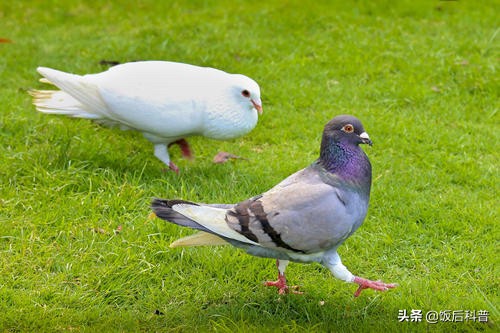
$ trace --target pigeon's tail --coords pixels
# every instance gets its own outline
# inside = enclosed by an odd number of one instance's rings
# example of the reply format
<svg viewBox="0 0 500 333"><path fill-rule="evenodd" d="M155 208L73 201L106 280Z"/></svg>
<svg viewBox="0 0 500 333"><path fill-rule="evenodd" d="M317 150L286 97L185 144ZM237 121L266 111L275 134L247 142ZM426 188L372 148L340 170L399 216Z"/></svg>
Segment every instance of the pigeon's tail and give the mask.
<svg viewBox="0 0 500 333"><path fill-rule="evenodd" d="M31 90L30 93L33 97L33 103L36 107L38 111L46 113L68 115L66 116L93 119L99 119L106 118L107 109L99 94L96 86L88 82L81 76L67 73L44 67L36 68L40 74L44 76L40 81L46 83L50 83L58 87L61 91L53 90Z"/></svg>
<svg viewBox="0 0 500 333"><path fill-rule="evenodd" d="M212 232L201 225L181 214L173 210L172 207L177 204L183 204L197 206L199 204L181 200L174 200L154 199L152 203L152 208L157 217L169 221L178 225L188 227L202 231L192 235L174 241L170 246L171 248L178 247L198 246L209 245L224 245L228 243L218 236L217 236Z"/></svg>
<svg viewBox="0 0 500 333"><path fill-rule="evenodd" d="M152 203L151 207L157 217L181 226L187 227L201 231L210 232L209 230L198 223L179 213L175 211L172 207L177 204L184 204L189 205L198 206L198 204L186 201L178 200L154 199Z"/></svg>
<svg viewBox="0 0 500 333"><path fill-rule="evenodd" d="M229 226L227 222L228 205L219 205L221 204L211 205L199 204L181 200L175 200L153 199L152 208L155 214L159 217L179 225L188 227L208 233L212 234L233 244L237 243L257 245L257 243L247 238L243 235ZM206 241L204 245L213 245L213 241ZM202 235L202 239L207 240ZM195 240L199 241L200 237Z"/></svg>
<svg viewBox="0 0 500 333"><path fill-rule="evenodd" d="M197 233L177 240L170 244L170 248L181 247L203 246L210 245L226 245L229 243L222 238L214 234L201 231Z"/></svg>
<svg viewBox="0 0 500 333"><path fill-rule="evenodd" d="M88 112L80 102L65 92L53 90L30 90L29 92L33 99L33 103L38 111L50 114L58 114L73 117L92 119L100 119L101 116Z"/></svg>

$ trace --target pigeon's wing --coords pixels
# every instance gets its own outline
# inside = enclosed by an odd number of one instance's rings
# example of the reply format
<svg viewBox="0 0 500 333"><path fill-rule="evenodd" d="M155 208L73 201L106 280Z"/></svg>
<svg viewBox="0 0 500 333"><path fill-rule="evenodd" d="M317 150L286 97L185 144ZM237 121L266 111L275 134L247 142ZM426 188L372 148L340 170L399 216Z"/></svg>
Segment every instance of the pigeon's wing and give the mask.
<svg viewBox="0 0 500 333"><path fill-rule="evenodd" d="M231 227L244 235L251 240L266 248L276 248L287 251L303 253L315 253L325 251L339 246L362 222L366 214L366 205L361 203L361 198L353 191L346 190L341 188L334 176L328 175L318 164L314 164L292 175L264 194L242 202L229 211L227 215L227 222Z"/></svg>
<svg viewBox="0 0 500 333"><path fill-rule="evenodd" d="M86 75L82 78L98 87L99 95L107 106L108 118L118 121L139 130L160 136L168 135L170 137L198 134L202 132L207 99L210 93L208 83L215 72L217 78L222 76L221 72L214 69L204 68L180 63L150 61L129 63L113 67L104 73Z"/></svg>

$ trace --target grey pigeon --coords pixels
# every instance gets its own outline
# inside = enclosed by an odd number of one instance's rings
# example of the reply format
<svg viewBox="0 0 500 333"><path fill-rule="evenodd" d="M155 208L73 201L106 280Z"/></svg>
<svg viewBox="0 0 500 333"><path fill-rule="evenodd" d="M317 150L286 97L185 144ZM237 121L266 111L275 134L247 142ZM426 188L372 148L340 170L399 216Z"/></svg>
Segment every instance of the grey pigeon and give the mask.
<svg viewBox="0 0 500 333"><path fill-rule="evenodd" d="M304 262L317 262L327 267L336 278L360 285L354 296L358 296L366 288L384 291L397 285L374 281L355 276L343 265L337 251L338 247L360 227L367 213L371 183L371 163L359 144L372 144L360 121L353 116L343 115L333 118L324 128L319 158L309 166L293 174L268 191L234 205L208 205L179 200L154 199L151 207L158 217L176 224L202 231L174 242L171 246L211 245L229 243L255 256L276 258L279 273L277 281L265 285L277 287L280 294L292 291L287 285L284 272L289 261Z"/></svg>
<svg viewBox="0 0 500 333"><path fill-rule="evenodd" d="M168 147L174 143L179 145L185 158L192 155L185 137L199 135L212 139L225 140L237 138L251 131L257 125L258 113L262 113L262 105L259 86L253 79L240 74L230 74L217 69L167 61L140 61L117 65L104 72L81 76L43 67L37 69L39 73L45 77L42 82L55 84L60 90L34 90L30 92L34 99L34 103L38 111L51 114L58 114L74 117L91 119L103 124L140 131L150 141L154 144L154 155L177 173L179 168L169 159Z"/></svg>

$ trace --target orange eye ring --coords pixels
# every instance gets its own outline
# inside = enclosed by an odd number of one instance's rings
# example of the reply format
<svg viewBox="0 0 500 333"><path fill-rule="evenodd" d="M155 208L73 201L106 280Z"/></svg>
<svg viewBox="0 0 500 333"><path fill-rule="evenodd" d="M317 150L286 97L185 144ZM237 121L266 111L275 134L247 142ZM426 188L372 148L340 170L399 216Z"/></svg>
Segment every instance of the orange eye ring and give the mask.
<svg viewBox="0 0 500 333"><path fill-rule="evenodd" d="M250 92L249 91L245 89L246 90L244 90L241 92L242 96L246 97L247 98L251 97L250 96Z"/></svg>
<svg viewBox="0 0 500 333"><path fill-rule="evenodd" d="M353 133L354 131L354 126L351 124L347 124L343 126L342 130L347 133Z"/></svg>

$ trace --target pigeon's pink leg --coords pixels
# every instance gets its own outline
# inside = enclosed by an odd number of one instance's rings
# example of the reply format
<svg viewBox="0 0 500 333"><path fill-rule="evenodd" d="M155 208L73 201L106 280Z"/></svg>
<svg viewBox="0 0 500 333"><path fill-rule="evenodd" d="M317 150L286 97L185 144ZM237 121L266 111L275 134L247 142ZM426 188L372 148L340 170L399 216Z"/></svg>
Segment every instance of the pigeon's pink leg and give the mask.
<svg viewBox="0 0 500 333"><path fill-rule="evenodd" d="M179 172L179 168L171 161L168 152L167 147L165 144L159 143L161 144L155 144L154 147L154 155L160 160L164 163L169 166L169 169L177 173L178 174ZM165 172L169 170L164 168L162 170Z"/></svg>
<svg viewBox="0 0 500 333"><path fill-rule="evenodd" d="M188 143L185 139L179 139L169 144L169 146L170 148L170 145L175 144L179 145L183 157L188 159L192 159L192 153L190 147Z"/></svg>
<svg viewBox="0 0 500 333"><path fill-rule="evenodd" d="M302 294L303 293L296 290L298 290L298 286L292 286L291 288L287 285L286 280L286 278L284 272L288 264L288 260L281 260L277 259L276 262L277 267L279 272L277 281L269 281L265 282L264 286L270 286L278 288L278 292L280 295L288 293ZM294 290L289 290L292 289Z"/></svg>
<svg viewBox="0 0 500 333"><path fill-rule="evenodd" d="M355 276L353 282L355 283L359 285L359 286L355 293L354 294L355 297L358 297L364 289L368 289L368 288L380 291L385 291L394 288L398 285L394 283L385 283L381 281L373 281L359 277Z"/></svg>

